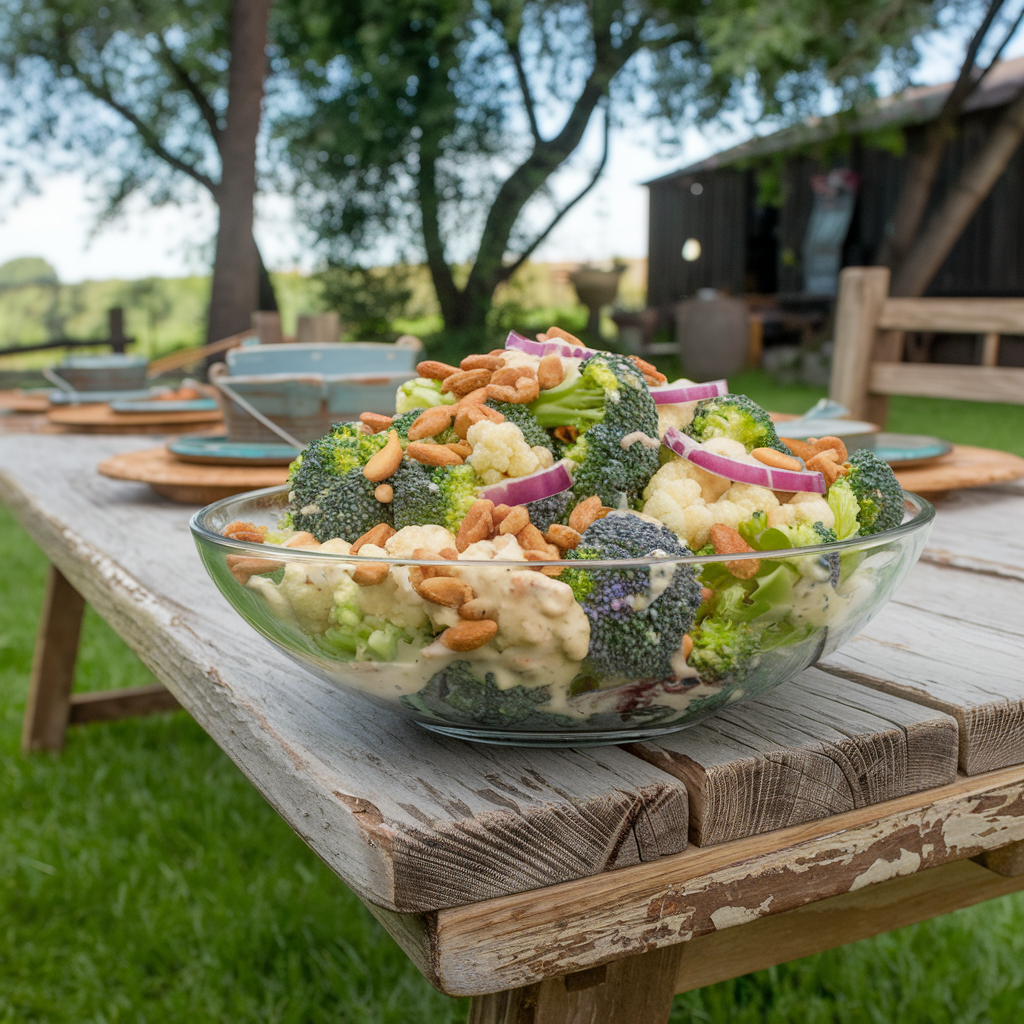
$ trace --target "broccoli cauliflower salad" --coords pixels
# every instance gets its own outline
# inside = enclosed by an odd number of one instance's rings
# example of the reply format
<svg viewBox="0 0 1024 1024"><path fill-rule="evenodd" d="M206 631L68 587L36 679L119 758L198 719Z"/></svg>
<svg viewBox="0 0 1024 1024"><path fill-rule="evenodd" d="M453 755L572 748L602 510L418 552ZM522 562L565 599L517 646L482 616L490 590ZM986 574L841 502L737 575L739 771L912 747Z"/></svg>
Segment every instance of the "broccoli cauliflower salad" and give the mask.
<svg viewBox="0 0 1024 1024"><path fill-rule="evenodd" d="M890 468L866 449L852 453L834 436L803 442L780 438L769 414L749 398L728 393L726 382L671 382L640 358L595 351L555 327L533 341L511 334L505 348L465 358L459 367L426 360L398 391L394 416L366 413L310 443L290 468L288 508L275 530L234 521L224 535L303 553L291 559L227 556L232 575L302 642L321 668L378 700L397 702L423 721L487 730L535 731L681 724L790 676L820 656L827 635L845 638L855 617L872 601L891 551L850 549L801 553L802 548L888 531L903 522L904 495ZM312 553L342 556L317 562Z"/></svg>

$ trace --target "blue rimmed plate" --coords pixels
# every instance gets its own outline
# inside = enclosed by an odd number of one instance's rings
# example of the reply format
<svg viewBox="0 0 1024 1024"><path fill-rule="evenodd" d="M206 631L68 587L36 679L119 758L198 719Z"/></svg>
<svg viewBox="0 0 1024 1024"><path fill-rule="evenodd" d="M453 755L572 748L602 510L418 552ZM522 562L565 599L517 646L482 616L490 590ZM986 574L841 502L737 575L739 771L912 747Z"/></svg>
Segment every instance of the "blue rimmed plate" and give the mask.
<svg viewBox="0 0 1024 1024"><path fill-rule="evenodd" d="M283 443L233 442L225 435L213 436L185 436L169 441L167 449L181 461L204 464L259 466L278 466L290 464L299 454L297 450Z"/></svg>
<svg viewBox="0 0 1024 1024"><path fill-rule="evenodd" d="M930 436L880 432L863 440L859 446L869 448L880 458L891 466L904 468L927 463L949 453L954 448L950 442Z"/></svg>
<svg viewBox="0 0 1024 1024"><path fill-rule="evenodd" d="M211 398L202 399L164 400L157 399L139 400L120 400L111 402L110 407L116 413L147 413L194 412L214 411L218 409L218 404L216 400Z"/></svg>
<svg viewBox="0 0 1024 1024"><path fill-rule="evenodd" d="M48 392L49 401L54 405L89 404L130 401L149 399L167 388L147 388L142 390L98 391L86 391L70 393L59 390L52 390Z"/></svg>

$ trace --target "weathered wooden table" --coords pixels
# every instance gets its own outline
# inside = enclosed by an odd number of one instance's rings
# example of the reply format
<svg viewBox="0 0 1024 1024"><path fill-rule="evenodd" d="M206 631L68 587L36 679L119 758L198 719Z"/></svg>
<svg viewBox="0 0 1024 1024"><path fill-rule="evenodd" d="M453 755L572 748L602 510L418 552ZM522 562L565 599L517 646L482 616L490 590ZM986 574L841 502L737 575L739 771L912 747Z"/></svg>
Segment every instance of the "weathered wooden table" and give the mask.
<svg viewBox="0 0 1024 1024"><path fill-rule="evenodd" d="M143 699L164 707L180 701L305 841L357 893L429 980L446 994L474 996L470 1018L477 1024L653 1024L667 1020L671 995L947 912L1024 887L1024 740L1024 543L1024 487L960 493L943 505L924 558L902 590L866 631L833 657L758 703L744 704L662 742L574 751L495 749L442 739L312 677L256 636L229 608L202 570L187 529L188 509L159 499L143 487L100 478L93 467L104 457L151 442L123 438L0 436L0 494L52 562L51 584L90 602L168 687ZM51 616L42 627L54 665L37 664L36 683L65 679L74 647ZM61 730L74 713L66 701L49 709Z"/></svg>

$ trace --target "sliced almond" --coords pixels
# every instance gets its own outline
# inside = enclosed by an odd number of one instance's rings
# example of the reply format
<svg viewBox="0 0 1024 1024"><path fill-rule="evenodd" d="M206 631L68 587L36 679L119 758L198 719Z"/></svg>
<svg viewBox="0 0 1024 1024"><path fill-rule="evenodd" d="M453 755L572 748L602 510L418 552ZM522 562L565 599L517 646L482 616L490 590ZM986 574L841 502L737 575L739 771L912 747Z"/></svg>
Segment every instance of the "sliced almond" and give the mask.
<svg viewBox="0 0 1024 1024"><path fill-rule="evenodd" d="M494 638L498 630L497 622L489 619L483 619L475 621L465 620L445 630L440 637L441 643L453 651L463 652L476 650Z"/></svg>
<svg viewBox="0 0 1024 1024"><path fill-rule="evenodd" d="M424 465L432 467L462 465L464 460L454 452L442 445L431 444L411 443L406 447L406 455Z"/></svg>
<svg viewBox="0 0 1024 1024"><path fill-rule="evenodd" d="M369 459L363 470L364 477L372 482L377 483L384 481L395 473L401 464L403 455L401 444L397 431L391 429L386 445Z"/></svg>

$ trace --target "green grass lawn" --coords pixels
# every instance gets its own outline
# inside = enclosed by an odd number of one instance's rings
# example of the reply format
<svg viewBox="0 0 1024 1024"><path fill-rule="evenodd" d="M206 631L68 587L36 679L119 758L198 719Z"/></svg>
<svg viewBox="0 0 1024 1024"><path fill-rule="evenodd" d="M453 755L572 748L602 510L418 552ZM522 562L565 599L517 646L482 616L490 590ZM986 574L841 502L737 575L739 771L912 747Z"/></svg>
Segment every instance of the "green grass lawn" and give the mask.
<svg viewBox="0 0 1024 1024"><path fill-rule="evenodd" d="M0 1021L6 1024L146 1022L267 1022L353 1024L438 1024L465 1019L466 1005L435 993L356 899L293 834L218 748L184 713L76 729L61 757L19 754L20 725L46 563L10 514L0 509L0 769ZM672 1024L849 1024L893 1022L1015 1024L1024 1013L1024 901L1023 894L676 998ZM902 399L895 403L890 426L1024 452L1024 409ZM90 612L84 628L77 684L83 690L150 682L148 672L103 622ZM820 395L812 389L777 389L758 372L734 380L734 385L780 411L802 411Z"/></svg>

